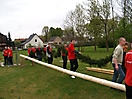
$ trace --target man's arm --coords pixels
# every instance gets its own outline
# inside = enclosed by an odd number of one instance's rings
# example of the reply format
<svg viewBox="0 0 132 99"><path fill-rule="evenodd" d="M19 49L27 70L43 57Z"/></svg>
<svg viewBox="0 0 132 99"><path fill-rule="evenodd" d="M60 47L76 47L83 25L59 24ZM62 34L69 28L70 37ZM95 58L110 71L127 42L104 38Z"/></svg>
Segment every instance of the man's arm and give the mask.
<svg viewBox="0 0 132 99"><path fill-rule="evenodd" d="M118 70L118 63L116 58L114 58L114 62L116 70Z"/></svg>

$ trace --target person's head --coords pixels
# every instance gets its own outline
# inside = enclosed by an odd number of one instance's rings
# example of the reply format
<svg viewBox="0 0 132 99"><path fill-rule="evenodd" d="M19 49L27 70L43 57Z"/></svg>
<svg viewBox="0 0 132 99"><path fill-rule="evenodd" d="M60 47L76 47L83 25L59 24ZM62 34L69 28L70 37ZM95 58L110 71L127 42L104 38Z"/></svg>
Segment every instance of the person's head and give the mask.
<svg viewBox="0 0 132 99"><path fill-rule="evenodd" d="M10 49L10 47L7 48Z"/></svg>
<svg viewBox="0 0 132 99"><path fill-rule="evenodd" d="M74 44L75 44L75 40L71 40L71 43Z"/></svg>
<svg viewBox="0 0 132 99"><path fill-rule="evenodd" d="M124 46L126 42L126 39L124 37L120 37L119 40L119 44L122 46Z"/></svg>
<svg viewBox="0 0 132 99"><path fill-rule="evenodd" d="M51 45L49 42L48 45Z"/></svg>
<svg viewBox="0 0 132 99"><path fill-rule="evenodd" d="M64 47L67 47L67 44L64 44Z"/></svg>
<svg viewBox="0 0 132 99"><path fill-rule="evenodd" d="M127 52L128 48L128 43L126 42L124 46L123 44L123 48L124 52Z"/></svg>
<svg viewBox="0 0 132 99"><path fill-rule="evenodd" d="M6 47L5 45L5 49L8 49L7 45Z"/></svg>

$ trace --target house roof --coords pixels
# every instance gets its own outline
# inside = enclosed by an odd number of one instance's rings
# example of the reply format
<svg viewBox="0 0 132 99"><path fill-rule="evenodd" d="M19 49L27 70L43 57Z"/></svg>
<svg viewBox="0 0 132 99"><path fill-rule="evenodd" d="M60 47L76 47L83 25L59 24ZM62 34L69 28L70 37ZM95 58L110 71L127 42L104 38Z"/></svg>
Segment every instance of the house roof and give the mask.
<svg viewBox="0 0 132 99"><path fill-rule="evenodd" d="M55 37L51 37L49 41L53 41L59 36L53 36Z"/></svg>
<svg viewBox="0 0 132 99"><path fill-rule="evenodd" d="M29 38L24 42L20 44L23 45L24 45L30 41L31 41L34 36L38 34L34 34L33 32L33 34L29 36ZM38 37L39 37L39 36L38 35Z"/></svg>
<svg viewBox="0 0 132 99"><path fill-rule="evenodd" d="M21 41L19 42L25 41L28 39L26 38L21 38L13 40L16 41Z"/></svg>

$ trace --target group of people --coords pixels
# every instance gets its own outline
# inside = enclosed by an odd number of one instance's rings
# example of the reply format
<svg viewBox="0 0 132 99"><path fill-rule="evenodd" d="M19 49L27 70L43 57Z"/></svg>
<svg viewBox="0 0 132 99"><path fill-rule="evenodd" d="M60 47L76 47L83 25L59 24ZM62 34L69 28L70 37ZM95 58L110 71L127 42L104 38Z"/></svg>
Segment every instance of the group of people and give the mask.
<svg viewBox="0 0 132 99"><path fill-rule="evenodd" d="M9 66L7 67L13 66L13 56L12 47L9 47L5 46L5 49L3 51L4 62L4 66L7 65Z"/></svg>
<svg viewBox="0 0 132 99"><path fill-rule="evenodd" d="M127 53L126 50L128 47L128 43L126 43L126 39L122 37L120 38L119 39L119 43L117 47L115 49L113 53L112 63L114 70L114 72L112 80L114 82L118 82L116 83L122 84L123 80L125 79L126 95L126 99L132 99L132 50L129 51ZM132 41L131 43L131 49L132 49Z"/></svg>
<svg viewBox="0 0 132 99"><path fill-rule="evenodd" d="M36 58L40 61L42 61L43 55L48 56L47 57L49 65L50 63L51 65L53 61L52 52L51 45L49 42L48 45L46 47L45 46L43 50L39 45L36 49L35 47L28 48L28 56L32 58ZM32 60L32 65L34 65L34 63ZM44 53L45 54L43 54L43 53Z"/></svg>

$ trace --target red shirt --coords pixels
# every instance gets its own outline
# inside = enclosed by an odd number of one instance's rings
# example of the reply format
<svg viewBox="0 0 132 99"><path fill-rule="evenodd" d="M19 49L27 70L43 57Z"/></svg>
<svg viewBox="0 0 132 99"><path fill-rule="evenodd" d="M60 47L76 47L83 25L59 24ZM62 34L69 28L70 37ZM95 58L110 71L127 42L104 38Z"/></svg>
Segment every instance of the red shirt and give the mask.
<svg viewBox="0 0 132 99"><path fill-rule="evenodd" d="M69 61L71 59L76 59L76 55L75 51L74 44L71 43L68 48L68 57Z"/></svg>
<svg viewBox="0 0 132 99"><path fill-rule="evenodd" d="M28 55L30 53L31 49L32 48L28 48Z"/></svg>
<svg viewBox="0 0 132 99"><path fill-rule="evenodd" d="M128 86L132 86L132 50L130 50L127 54L126 52L125 61L126 73L125 82Z"/></svg>
<svg viewBox="0 0 132 99"><path fill-rule="evenodd" d="M36 53L34 52L36 52L36 48L32 47L34 48L31 48L32 52Z"/></svg>
<svg viewBox="0 0 132 99"><path fill-rule="evenodd" d="M46 52L46 47L44 47L44 51Z"/></svg>
<svg viewBox="0 0 132 99"><path fill-rule="evenodd" d="M8 55L9 57L13 57L13 53L11 49L8 49Z"/></svg>
<svg viewBox="0 0 132 99"><path fill-rule="evenodd" d="M3 51L3 55L6 56L8 56L8 49L4 49Z"/></svg>

